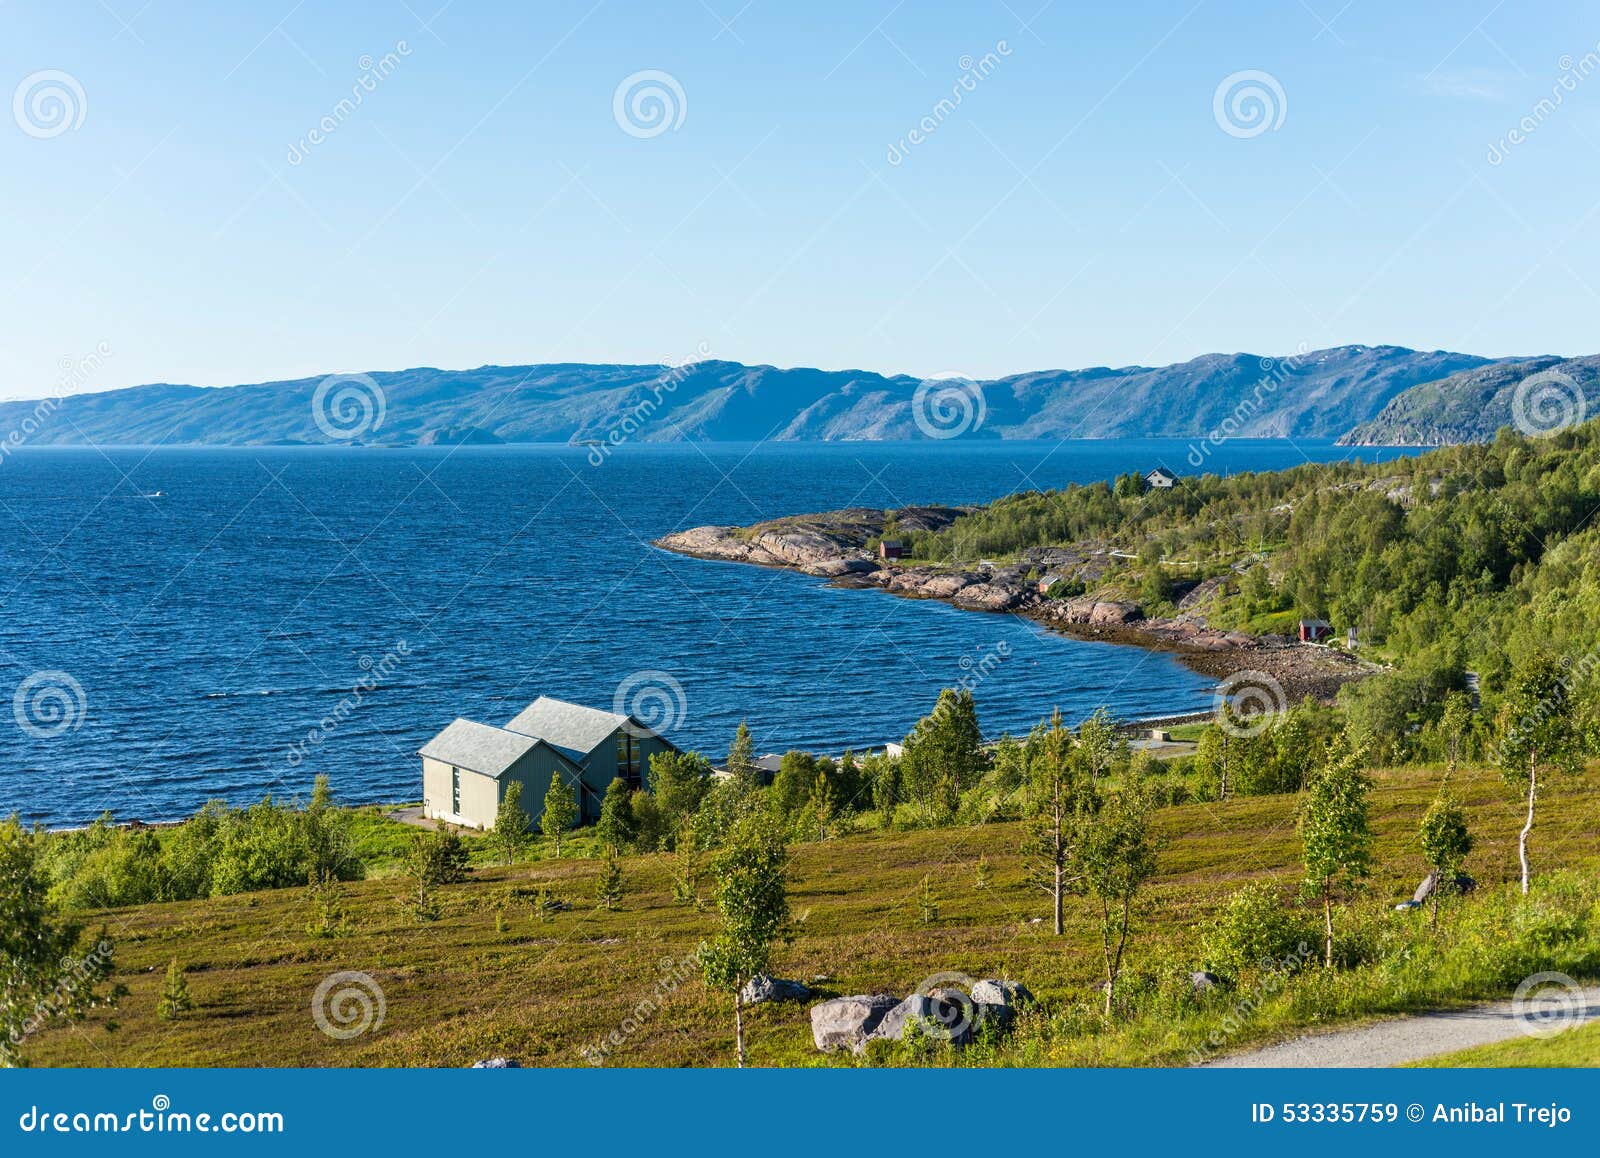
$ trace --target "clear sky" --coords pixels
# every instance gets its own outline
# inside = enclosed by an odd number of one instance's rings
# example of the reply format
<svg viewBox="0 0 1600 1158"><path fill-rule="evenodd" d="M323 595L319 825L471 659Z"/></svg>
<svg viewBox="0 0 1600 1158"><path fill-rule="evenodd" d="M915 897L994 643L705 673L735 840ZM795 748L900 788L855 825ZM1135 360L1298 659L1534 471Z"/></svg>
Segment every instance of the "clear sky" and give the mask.
<svg viewBox="0 0 1600 1158"><path fill-rule="evenodd" d="M1589 5L1312 0L1260 3L870 0L478 3L471 0L179 3L174 0L13 0L0 9L0 88L14 100L0 123L1 398L44 395L71 364L83 389L166 381L215 385L356 370L550 361L675 361L706 354L749 362L985 376L1032 368L1172 362L1211 350L1275 353L1342 343L1392 343L1496 354L1600 350L1600 11ZM664 124L616 93L625 78L652 69L673 110ZM1239 72L1269 107L1217 97L1223 80Z"/></svg>

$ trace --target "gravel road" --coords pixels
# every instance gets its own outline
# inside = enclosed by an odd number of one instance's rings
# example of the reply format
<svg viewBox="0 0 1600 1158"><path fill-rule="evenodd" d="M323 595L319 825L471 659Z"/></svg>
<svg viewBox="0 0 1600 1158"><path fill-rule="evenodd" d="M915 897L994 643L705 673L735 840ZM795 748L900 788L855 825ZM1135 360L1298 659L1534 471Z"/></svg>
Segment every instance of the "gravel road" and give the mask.
<svg viewBox="0 0 1600 1158"><path fill-rule="evenodd" d="M1519 1036L1525 1031L1510 1000L1468 1009L1424 1014L1324 1034L1310 1035L1272 1046L1251 1050L1206 1063L1207 1068L1255 1068L1278 1067L1303 1068L1388 1067ZM1575 1026L1600 1017L1600 986L1566 991L1566 1026Z"/></svg>

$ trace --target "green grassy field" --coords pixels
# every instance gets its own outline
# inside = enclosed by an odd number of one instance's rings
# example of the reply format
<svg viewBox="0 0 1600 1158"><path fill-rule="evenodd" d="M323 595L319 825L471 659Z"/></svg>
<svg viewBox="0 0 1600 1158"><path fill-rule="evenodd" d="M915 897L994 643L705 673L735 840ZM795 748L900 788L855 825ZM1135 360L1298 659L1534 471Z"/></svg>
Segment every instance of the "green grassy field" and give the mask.
<svg viewBox="0 0 1600 1158"><path fill-rule="evenodd" d="M624 1036L608 1065L720 1065L732 1062L731 1013L726 996L708 994L697 980L663 982L713 927L713 915L672 901L667 861L651 856L625 859L626 897L616 913L595 910L596 860L573 859L477 869L465 883L441 888L442 918L420 923L407 906L408 884L392 876L343 885L346 935L311 936L312 904L304 890L281 890L91 914L117 941L117 978L130 989L108 1033L103 1013L80 1025L52 1028L27 1043L31 1063L58 1065L458 1065L501 1053L528 1064L583 1065L580 1049L615 1030ZM1021 979L1041 997L1057 1024L1093 1007L1100 965L1097 929L1086 901L1069 899L1066 937L1049 934L1047 899L1028 884L1017 851L1020 825L996 824L970 828L858 834L793 847L791 891L797 937L778 954L776 973L810 982L823 995L886 991L903 994L940 970ZM1297 880L1299 851L1290 796L1164 808L1158 824L1167 842L1129 951L1131 968L1194 967L1201 927L1241 883L1261 879ZM968 1064L1168 1064L1180 1061L1220 1015L1094 1030L1085 1011L1086 1036L1018 1036L1018 1043L968 1052ZM1380 772L1373 798L1378 868L1362 908L1369 922L1418 923L1422 915L1389 913L1424 873L1414 829L1438 787L1437 769ZM1533 845L1537 870L1600 868L1600 778L1592 773L1552 783ZM1466 867L1490 894L1515 875L1518 814L1495 773L1462 771L1455 780L1479 842ZM364 971L383 990L383 1021L350 1041L320 1031L311 1006L319 983L337 971ZM812 1050L806 1005L761 1006L749 1011L751 1064L849 1064ZM1309 1015L1298 997L1231 1031L1230 1048L1289 1032ZM175 956L186 969L195 1008L177 1021L159 1020L155 1006L167 964ZM540 921L525 894L542 882L574 907ZM362 843L376 848L407 833L374 813L363 821ZM939 894L938 921L924 924L917 894L926 874ZM1439 995L1400 987L1384 1008L1429 1003ZM989 858L992 887L973 887L979 855ZM1461 999L1489 996L1466 987Z"/></svg>
<svg viewBox="0 0 1600 1158"><path fill-rule="evenodd" d="M1547 1037L1528 1036L1440 1056L1415 1063L1420 1068L1462 1067L1600 1067L1600 1023L1592 1023Z"/></svg>

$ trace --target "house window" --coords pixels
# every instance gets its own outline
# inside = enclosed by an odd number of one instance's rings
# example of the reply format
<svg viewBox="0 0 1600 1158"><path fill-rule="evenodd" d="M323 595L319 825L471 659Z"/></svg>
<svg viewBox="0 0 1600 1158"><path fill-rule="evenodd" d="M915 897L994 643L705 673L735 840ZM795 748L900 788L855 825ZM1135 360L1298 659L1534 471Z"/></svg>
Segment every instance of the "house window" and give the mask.
<svg viewBox="0 0 1600 1158"><path fill-rule="evenodd" d="M623 779L630 789L638 789L643 786L640 765L640 746L637 740L627 728L618 730L616 737L616 750L617 776Z"/></svg>
<svg viewBox="0 0 1600 1158"><path fill-rule="evenodd" d="M459 768L452 767L452 814L459 816L461 812L461 784Z"/></svg>

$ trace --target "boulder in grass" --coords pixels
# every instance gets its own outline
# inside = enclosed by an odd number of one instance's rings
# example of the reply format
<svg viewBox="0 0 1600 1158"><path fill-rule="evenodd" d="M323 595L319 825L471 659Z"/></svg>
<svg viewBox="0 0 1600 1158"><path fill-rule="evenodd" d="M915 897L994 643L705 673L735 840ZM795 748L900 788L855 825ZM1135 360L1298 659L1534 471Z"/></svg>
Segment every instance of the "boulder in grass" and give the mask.
<svg viewBox="0 0 1600 1158"><path fill-rule="evenodd" d="M1010 1025L1021 1008L1034 1002L1035 998L1025 986L1018 982L999 979L983 979L972 985L971 998L978 1008L979 1021L991 1021L1002 1028Z"/></svg>
<svg viewBox="0 0 1600 1158"><path fill-rule="evenodd" d="M1193 991L1197 994L1203 994L1219 988L1222 984L1221 978L1217 975L1207 971L1201 970L1190 973L1190 983Z"/></svg>
<svg viewBox="0 0 1600 1158"><path fill-rule="evenodd" d="M887 994L845 996L814 1005L810 1012L815 1047L825 1052L843 1047L856 1048L875 1030L888 1012L900 1004L899 999Z"/></svg>
<svg viewBox="0 0 1600 1158"><path fill-rule="evenodd" d="M807 1000L812 996L812 989L798 981L772 977L765 974L757 974L747 981L740 992L740 1003L747 1006L770 1002Z"/></svg>
<svg viewBox="0 0 1600 1158"><path fill-rule="evenodd" d="M520 1063L513 1059L502 1056L497 1056L472 1063L471 1068L480 1069L508 1069L521 1068Z"/></svg>
<svg viewBox="0 0 1600 1158"><path fill-rule="evenodd" d="M868 1042L881 1040L902 1041L914 1027L928 1038L950 1041L955 1046L965 1045L971 1040L976 1007L964 993L957 999L946 993L918 994L914 993L887 1011L877 1025L856 1048L860 1051Z"/></svg>

